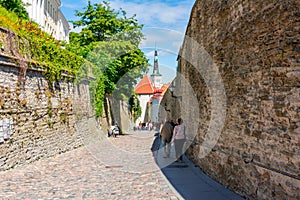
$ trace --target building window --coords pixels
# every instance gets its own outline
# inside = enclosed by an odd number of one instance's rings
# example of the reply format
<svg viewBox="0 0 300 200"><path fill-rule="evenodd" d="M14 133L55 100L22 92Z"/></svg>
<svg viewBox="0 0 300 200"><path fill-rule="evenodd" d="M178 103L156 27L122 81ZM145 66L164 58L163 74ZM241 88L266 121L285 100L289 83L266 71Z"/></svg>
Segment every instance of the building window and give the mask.
<svg viewBox="0 0 300 200"><path fill-rule="evenodd" d="M47 0L44 4L44 13L46 14L44 14L46 17L47 9Z"/></svg>
<svg viewBox="0 0 300 200"><path fill-rule="evenodd" d="M50 6L50 15L52 18L52 3Z"/></svg>

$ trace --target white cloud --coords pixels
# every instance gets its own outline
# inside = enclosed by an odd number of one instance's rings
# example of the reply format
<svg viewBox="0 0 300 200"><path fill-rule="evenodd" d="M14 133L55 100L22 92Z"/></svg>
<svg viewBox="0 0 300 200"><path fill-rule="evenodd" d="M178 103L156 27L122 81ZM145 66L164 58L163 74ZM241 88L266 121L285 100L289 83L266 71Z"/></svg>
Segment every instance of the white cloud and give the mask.
<svg viewBox="0 0 300 200"><path fill-rule="evenodd" d="M177 31L169 30L171 29L153 28L146 28L142 30L145 35L147 39L143 40L140 46L141 49L150 49L154 51L155 47L160 50L162 50L173 53L173 54L177 54L182 43L184 36L184 34Z"/></svg>
<svg viewBox="0 0 300 200"><path fill-rule="evenodd" d="M172 44L172 45L174 48L179 50L182 44L182 41L174 41Z"/></svg>
<svg viewBox="0 0 300 200"><path fill-rule="evenodd" d="M79 27L73 28L73 26L71 26L72 28L72 32L80 33L82 29L82 27Z"/></svg>
<svg viewBox="0 0 300 200"><path fill-rule="evenodd" d="M153 1L133 0L130 1L126 0L107 0L112 8L116 10L123 9L127 12L127 17L132 17L135 13L137 19L140 24L144 24L146 28L147 27L173 28L180 32L184 32L189 18L191 7L191 0L166 1L152 0ZM88 0L80 0L79 3L70 3L69 0L65 0L69 3L64 3L64 7L72 9L77 9L79 10L87 6ZM98 3L102 3L102 0L91 0L91 4Z"/></svg>
<svg viewBox="0 0 300 200"><path fill-rule="evenodd" d="M187 1L177 1L177 3L172 5L173 4L155 1L146 1L134 2L122 0L113 0L109 2L111 7L117 10L120 8L122 8L127 12L128 16L133 16L131 15L136 14L138 19L140 23L145 24L148 26L158 26L162 24L168 25L173 24L177 24L181 22L185 25L189 17L191 6Z"/></svg>
<svg viewBox="0 0 300 200"><path fill-rule="evenodd" d="M151 51L145 54L145 55L150 58L153 57L154 57L154 51Z"/></svg>
<svg viewBox="0 0 300 200"><path fill-rule="evenodd" d="M62 3L62 7L64 7L68 9L72 9L72 10L81 8L81 5L77 4L66 3Z"/></svg>
<svg viewBox="0 0 300 200"><path fill-rule="evenodd" d="M173 53L167 50L158 50L157 52L159 56L164 56L168 55L173 54ZM154 57L154 52L156 51L153 50L145 54L146 56L150 58L153 57Z"/></svg>
<svg viewBox="0 0 300 200"><path fill-rule="evenodd" d="M138 19L139 24L144 24L143 32L146 38L142 42L140 46L141 49L149 59L149 63L153 64L154 51L157 47L158 52L160 71L163 75L164 81L169 82L174 78L176 70L177 62L176 60L178 52L183 40L186 27L188 22L191 9L193 2L190 0L160 0L162 1L156 0L147 1L141 0L107 0L110 4L111 8L118 10L121 8L127 12L127 17L130 17L136 13L136 19ZM74 5L75 9L80 10L87 6L87 0L81 0L79 1L74 1ZM101 0L91 0L91 4L103 2ZM72 4L66 5L63 6L72 8ZM61 0L64 1L73 2L70 0ZM150 73L152 69L150 66ZM80 29L74 30L79 31Z"/></svg>

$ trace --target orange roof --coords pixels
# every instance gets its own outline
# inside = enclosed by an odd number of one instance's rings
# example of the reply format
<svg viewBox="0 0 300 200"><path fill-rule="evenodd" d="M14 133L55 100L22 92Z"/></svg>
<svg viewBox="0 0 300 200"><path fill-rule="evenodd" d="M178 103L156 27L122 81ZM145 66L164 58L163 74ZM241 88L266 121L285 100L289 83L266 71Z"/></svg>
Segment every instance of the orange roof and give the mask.
<svg viewBox="0 0 300 200"><path fill-rule="evenodd" d="M161 99L163 97L159 94L156 94L152 96L151 99L157 99L157 98Z"/></svg>
<svg viewBox="0 0 300 200"><path fill-rule="evenodd" d="M170 85L170 83L166 83L168 84L165 84L161 87L162 93L161 95L163 96L169 87Z"/></svg>
<svg viewBox="0 0 300 200"><path fill-rule="evenodd" d="M135 90L134 88L135 93L140 94L152 94L154 93L156 89L153 83L147 74L145 74L138 84L135 88Z"/></svg>
<svg viewBox="0 0 300 200"><path fill-rule="evenodd" d="M155 92L155 93L151 98L151 102L152 100L153 99L155 98L156 100L157 98L162 99L162 98L169 87L170 85L170 83L166 83L168 84L164 84L160 89L156 89Z"/></svg>

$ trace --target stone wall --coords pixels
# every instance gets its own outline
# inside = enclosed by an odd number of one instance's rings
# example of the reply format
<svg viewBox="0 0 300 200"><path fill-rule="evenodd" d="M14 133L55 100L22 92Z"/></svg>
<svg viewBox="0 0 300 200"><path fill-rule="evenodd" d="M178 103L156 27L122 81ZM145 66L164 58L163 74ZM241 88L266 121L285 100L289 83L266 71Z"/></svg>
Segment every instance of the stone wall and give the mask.
<svg viewBox="0 0 300 200"><path fill-rule="evenodd" d="M129 110L129 106L126 101L121 100L117 100L112 98L110 100L110 107L113 114L112 116L114 123L114 124L112 123L110 124L113 125L117 123L122 132L122 134L126 134L131 130L132 130L134 125L132 121L133 121L130 115Z"/></svg>
<svg viewBox="0 0 300 200"><path fill-rule="evenodd" d="M296 0L275 1L271 0L260 1L250 0L197 0L192 10L183 45L180 53L178 73L188 80L194 91L193 97L197 97L200 117L192 122L198 124L197 134L193 143L188 150L187 155L213 178L249 199L300 199L300 77L300 2ZM220 100L226 115L223 120L218 122L224 125L216 144L205 157L201 156L205 150L201 146L207 138L208 130L214 118L213 104L216 99ZM214 82L209 75L209 69L220 76L220 80ZM211 86L221 84L225 91L225 95ZM216 92L227 100L213 98ZM189 104L189 100L182 99L182 104ZM211 67L203 70L206 65ZM185 86L182 85L181 89L185 90ZM215 72L213 66L217 66Z"/></svg>
<svg viewBox="0 0 300 200"><path fill-rule="evenodd" d="M20 82L18 77L20 73L19 62L17 58L1 53L0 56L0 171L9 169L16 166L32 162L44 157L52 156L78 147L88 142L93 137L95 137L95 131L90 128L96 128L92 115L88 86L88 79L76 85L70 81L64 80L51 84L47 81L43 75L43 70L37 66L32 64L27 70L25 83ZM65 79L68 75L63 76Z"/></svg>

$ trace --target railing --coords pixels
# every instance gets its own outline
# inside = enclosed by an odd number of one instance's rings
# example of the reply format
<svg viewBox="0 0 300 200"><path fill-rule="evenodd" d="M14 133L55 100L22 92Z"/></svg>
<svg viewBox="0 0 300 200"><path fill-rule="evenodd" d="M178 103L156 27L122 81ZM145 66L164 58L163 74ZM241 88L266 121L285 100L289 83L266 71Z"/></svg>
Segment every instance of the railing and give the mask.
<svg viewBox="0 0 300 200"><path fill-rule="evenodd" d="M231 154L216 148L213 148L212 151L218 151L224 154L229 155L239 160L241 160L247 164L251 163L255 165L263 168L268 170L276 172L294 179L300 180L300 176L295 175L272 167L265 165L256 161L255 162L253 158L248 158L253 156L248 156L247 158L243 158L241 157L235 156ZM199 142L197 142L189 138L186 140L189 141L194 145L202 145L203 147L203 144ZM210 147L206 146L209 148L212 148Z"/></svg>

